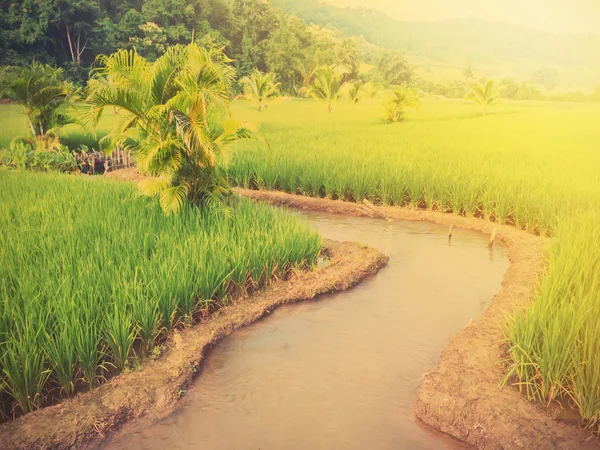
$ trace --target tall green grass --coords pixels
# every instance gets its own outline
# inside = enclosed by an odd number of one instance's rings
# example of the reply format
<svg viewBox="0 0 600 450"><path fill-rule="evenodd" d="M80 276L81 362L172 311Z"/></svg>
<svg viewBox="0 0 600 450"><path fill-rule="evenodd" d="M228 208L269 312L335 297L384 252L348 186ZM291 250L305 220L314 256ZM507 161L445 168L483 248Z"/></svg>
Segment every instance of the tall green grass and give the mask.
<svg viewBox="0 0 600 450"><path fill-rule="evenodd" d="M99 150L99 140L106 135L109 129L116 127L121 116L113 114L106 114L99 125L97 130L88 130L77 124L73 123L67 124L61 127L60 136L62 144L66 146L72 151L79 150L83 145L94 150ZM30 137L31 133L27 125L27 120L22 107L18 105L8 104L0 104L0 146L0 150L8 149L13 138L20 136ZM76 117L80 114L75 108L68 111L72 117Z"/></svg>
<svg viewBox="0 0 600 450"><path fill-rule="evenodd" d="M19 136L28 136L32 133L28 129L25 115L22 107L18 105L6 104L2 104L0 107L0 150L8 148L13 138Z"/></svg>
<svg viewBox="0 0 600 450"><path fill-rule="evenodd" d="M92 388L109 375L128 367L132 357L142 357L151 352L158 336L179 325L193 323L202 309L227 303L232 295L254 289L267 283L274 276L284 276L291 268L315 265L321 246L320 237L300 219L284 212L242 201L227 210L208 211L188 207L178 217L166 217L155 200L137 197L132 185L95 178L0 171L0 339L0 397L6 414L27 412L43 405L48 397L70 396L84 384Z"/></svg>
<svg viewBox="0 0 600 450"><path fill-rule="evenodd" d="M424 101L421 111L407 113L407 123L386 126L381 122L382 105L375 103L354 105L341 102L330 115L322 104L303 101L280 102L259 115L244 105L236 104L236 117L261 124L261 130L269 141L272 151L268 156L253 144L245 143L237 148L230 170L231 182L244 187L281 190L298 194L356 201L366 198L375 203L415 207L477 217L552 237L548 252L548 271L543 275L535 301L523 312L516 315L507 328L513 362L509 372L528 396L546 402L567 397L585 420L593 423L600 419L600 150L600 107L578 104L505 103L495 107L484 117L477 106L461 101Z"/></svg>

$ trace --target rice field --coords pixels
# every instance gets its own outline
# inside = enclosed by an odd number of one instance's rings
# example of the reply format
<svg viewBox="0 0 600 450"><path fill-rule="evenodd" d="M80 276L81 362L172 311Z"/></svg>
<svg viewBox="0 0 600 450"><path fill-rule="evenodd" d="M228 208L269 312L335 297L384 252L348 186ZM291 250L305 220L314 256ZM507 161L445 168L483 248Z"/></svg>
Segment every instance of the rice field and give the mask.
<svg viewBox="0 0 600 450"><path fill-rule="evenodd" d="M228 209L210 210L186 207L179 217L166 217L155 200L135 195L135 187L124 183L97 178L0 170L0 358L0 413L9 418L95 386L111 375L130 368L149 355L172 328L192 325L203 312L227 303L233 296L246 293L266 284L275 276L284 277L290 270L315 265L321 246L321 238L302 220L293 214L244 201L233 202Z"/></svg>
<svg viewBox="0 0 600 450"><path fill-rule="evenodd" d="M579 411L586 424L596 424L600 418L600 166L600 108L593 104L567 103L505 102L492 108L484 118L478 106L462 101L424 100L420 111L407 111L405 123L386 125L381 121L384 109L381 99L356 105L343 100L335 104L330 115L322 102L287 99L272 103L262 114L240 101L233 105L234 116L257 125L269 142L270 152L250 141L238 144L229 168L231 182L244 187L281 190L297 194L413 207L477 217L549 237L547 253L548 266L539 283L535 299L528 308L507 319L507 380L531 399L546 404L558 399ZM131 197L131 187L106 184L99 195L96 182L50 177L17 183L11 177L35 177L23 174L0 174L0 200L13 206L0 212L0 222L19 219L22 229L9 243L6 232L0 237L3 275L19 266L20 282L3 283L1 331L2 363L5 414L9 396L20 397L23 409L38 406L51 389L68 395L77 383L97 383L114 368L125 366L132 356L147 353L157 335L177 323L188 322L209 299L225 299L232 285L241 290L249 278L263 283L272 269L313 263L319 248L318 237L297 223L264 210L255 213L242 203L231 218L185 211L173 232L152 202ZM0 145L26 128L15 106L2 105L0 111L7 124L0 133ZM216 268L191 249L196 246L226 255ZM272 245L246 250L229 241L230 236ZM198 267L207 267L209 275L201 279L196 298L190 294ZM88 338L77 335L75 323L94 324ZM259 262L272 257L276 247L283 250L268 268ZM26 311L15 321L6 312L9 293L11 311ZM63 327L55 316L62 307L69 318ZM28 213L17 210L18 200L32 205ZM61 192L66 189L81 201L69 202ZM59 339L48 340L49 330L62 330ZM42 324L40 333L32 333L31 320ZM81 295L83 308L75 310L73 299ZM50 269L69 276L51 280ZM197 222L228 224L201 228ZM97 305L92 300L100 295L107 300ZM52 308L30 309L39 302ZM60 189L43 188L48 181ZM107 257L108 251L120 255L118 259ZM93 223L84 223L83 217L94 217ZM62 257L54 249L68 248ZM188 259L202 266L181 263ZM3 257L19 253L21 259ZM173 278L177 270L187 275ZM70 351L66 342L77 342ZM291 238L285 227L295 230ZM49 267L37 274L36 267ZM111 126L110 115L103 127ZM58 295L59 302L48 302Z"/></svg>
<svg viewBox="0 0 600 450"><path fill-rule="evenodd" d="M82 146L97 149L99 139L107 134L107 130L117 125L119 119L119 115L107 114L103 119L96 131L86 130L81 126L77 124L68 124L62 127L61 132L61 142L71 150L78 150ZM0 131L0 150L4 149L8 149L13 138L20 136L30 136L30 131L27 125L26 117L21 106L10 104L0 104L0 124L2 124ZM77 116L76 110L70 109L70 114Z"/></svg>
<svg viewBox="0 0 600 450"><path fill-rule="evenodd" d="M360 202L364 197L375 203L422 208L476 217L517 227L529 232L552 237L548 246L548 267L540 282L535 300L527 309L508 319L506 331L511 362L507 370L507 379L532 399L546 403L559 399L578 410L586 423L595 425L600 419L600 224L600 109L594 104L515 102L505 102L496 106L484 117L477 106L463 101L426 100L419 111L408 111L406 123L386 125L381 122L383 107L378 101L355 105L345 102L336 103L331 115L324 104L310 101L288 100L273 104L260 114L241 102L235 105L235 115L247 121L257 123L270 144L271 154L267 155L250 142L237 147L230 170L230 178L236 185L258 189L276 189L297 194Z"/></svg>

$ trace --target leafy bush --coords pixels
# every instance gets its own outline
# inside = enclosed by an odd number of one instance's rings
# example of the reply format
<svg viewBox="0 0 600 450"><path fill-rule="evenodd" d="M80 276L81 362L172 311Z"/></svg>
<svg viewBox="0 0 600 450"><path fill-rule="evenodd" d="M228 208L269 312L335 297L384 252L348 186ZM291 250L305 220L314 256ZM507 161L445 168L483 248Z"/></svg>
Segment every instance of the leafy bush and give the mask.
<svg viewBox="0 0 600 450"><path fill-rule="evenodd" d="M13 169L29 170L43 172L55 171L71 173L79 171L79 165L74 156L65 146L60 145L56 151L42 151L38 150L30 144L22 141L18 141L12 143L10 149L4 150L0 150L0 165Z"/></svg>
<svg viewBox="0 0 600 450"><path fill-rule="evenodd" d="M387 124L404 121L404 111L408 108L418 109L420 105L420 97L418 92L411 88L402 85L399 89L394 92L394 96L388 103L386 113L384 120Z"/></svg>
<svg viewBox="0 0 600 450"><path fill-rule="evenodd" d="M97 124L105 110L113 110L121 114L122 122L104 138L108 150L124 148L135 152L139 168L150 177L139 184L143 194L159 197L164 213L178 213L186 202L208 203L221 201L230 191L222 168L226 165L228 147L235 141L253 137L253 133L239 122L227 119L234 70L220 48L205 49L193 44L171 47L156 62L150 62L134 51L120 51L112 55L99 58L98 67L89 83L88 108L88 122Z"/></svg>

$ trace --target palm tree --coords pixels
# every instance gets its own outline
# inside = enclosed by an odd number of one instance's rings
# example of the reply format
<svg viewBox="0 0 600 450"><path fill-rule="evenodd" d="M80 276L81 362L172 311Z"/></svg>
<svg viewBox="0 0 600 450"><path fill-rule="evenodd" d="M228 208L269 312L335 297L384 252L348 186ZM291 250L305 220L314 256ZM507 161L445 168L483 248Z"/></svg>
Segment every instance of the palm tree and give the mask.
<svg viewBox="0 0 600 450"><path fill-rule="evenodd" d="M72 86L64 80L64 70L34 62L29 66L22 68L11 74L7 71L1 71L0 76L0 86L5 86L0 93L0 98L8 99L22 106L27 118L33 139L43 139L50 128L55 125L56 112L61 107L67 104L73 92Z"/></svg>
<svg viewBox="0 0 600 450"><path fill-rule="evenodd" d="M475 78L476 77L475 73L475 69L470 65L468 65L462 70L462 74L464 78L465 82L465 88L468 92L469 87L471 83Z"/></svg>
<svg viewBox="0 0 600 450"><path fill-rule="evenodd" d="M193 43L186 46L175 46L168 49L163 56L152 63L143 58L134 50L121 50L110 56L98 57L99 68L95 70L89 83L87 120L96 125L106 109L116 108L121 118L118 126L101 141L109 151L117 146L134 151L139 169L151 177L141 182L138 187L145 195L157 195L166 214L177 213L187 201L209 203L222 200L229 192L226 175L223 168L226 163L230 144L239 140L253 137L253 133L239 122L226 119L234 71L221 48L204 49Z"/></svg>
<svg viewBox="0 0 600 450"><path fill-rule="evenodd" d="M366 99L371 100L373 99L378 95L379 91L378 87L371 81L370 81L365 84L364 85L362 90L363 92L363 97L368 98Z"/></svg>
<svg viewBox="0 0 600 450"><path fill-rule="evenodd" d="M305 86L299 91L316 99L322 100L326 102L328 108L328 112L332 113L332 105L339 97L342 93L342 88L345 83L341 80L346 72L345 70L337 70L330 66L321 66L314 70L307 78L305 82Z"/></svg>
<svg viewBox="0 0 600 450"><path fill-rule="evenodd" d="M241 97L257 106L259 113L263 108L267 108L267 101L279 95L279 84L275 80L275 74L271 73L264 74L257 69L255 69L250 75L241 79L240 82L243 87L243 94Z"/></svg>
<svg viewBox="0 0 600 450"><path fill-rule="evenodd" d="M363 89L365 85L361 82L356 82L354 83L349 85L348 95L351 102L355 104L359 102L363 95Z"/></svg>
<svg viewBox="0 0 600 450"><path fill-rule="evenodd" d="M401 87L394 92L394 97L389 101L385 122L390 123L399 122L404 120L404 113L407 108L411 108L418 109L420 106L420 97L417 91L411 88L404 86L399 86Z"/></svg>
<svg viewBox="0 0 600 450"><path fill-rule="evenodd" d="M499 102L500 100L498 91L493 80L488 80L484 83L473 86L470 92L467 96L466 99L474 101L483 107L483 115L487 115L487 109L491 106Z"/></svg>
<svg viewBox="0 0 600 450"><path fill-rule="evenodd" d="M344 74L342 79L355 78L358 74L360 61L358 57L360 53L356 41L351 38L345 38L336 44L336 46L331 51L333 58L334 69L342 70Z"/></svg>

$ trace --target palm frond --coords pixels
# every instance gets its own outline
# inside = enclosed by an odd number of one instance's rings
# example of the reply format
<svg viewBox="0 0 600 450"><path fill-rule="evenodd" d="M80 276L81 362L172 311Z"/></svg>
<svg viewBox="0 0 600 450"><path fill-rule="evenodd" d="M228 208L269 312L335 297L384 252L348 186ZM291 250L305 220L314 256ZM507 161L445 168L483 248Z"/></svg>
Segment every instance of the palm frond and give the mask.
<svg viewBox="0 0 600 450"><path fill-rule="evenodd" d="M185 184L179 184L181 185L172 186L159 192L159 199L160 205L166 215L174 214L178 214L181 210L186 201L189 190L189 185Z"/></svg>

